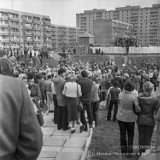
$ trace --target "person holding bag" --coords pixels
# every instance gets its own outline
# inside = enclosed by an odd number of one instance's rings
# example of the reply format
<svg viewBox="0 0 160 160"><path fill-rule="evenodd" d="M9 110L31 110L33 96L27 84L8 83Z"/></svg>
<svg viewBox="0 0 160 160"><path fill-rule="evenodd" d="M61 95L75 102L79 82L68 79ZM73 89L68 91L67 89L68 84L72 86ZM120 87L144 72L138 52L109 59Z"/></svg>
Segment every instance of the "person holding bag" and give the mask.
<svg viewBox="0 0 160 160"><path fill-rule="evenodd" d="M70 122L72 124L71 133L73 133L77 130L75 128L76 122L77 120L78 122L78 110L79 100L79 96L81 96L82 95L81 90L81 89L80 85L76 83L76 77L75 75L71 75L70 77L70 81L68 82L64 85L64 90L63 88L62 94L65 95L66 99L67 108L68 112L68 122Z"/></svg>

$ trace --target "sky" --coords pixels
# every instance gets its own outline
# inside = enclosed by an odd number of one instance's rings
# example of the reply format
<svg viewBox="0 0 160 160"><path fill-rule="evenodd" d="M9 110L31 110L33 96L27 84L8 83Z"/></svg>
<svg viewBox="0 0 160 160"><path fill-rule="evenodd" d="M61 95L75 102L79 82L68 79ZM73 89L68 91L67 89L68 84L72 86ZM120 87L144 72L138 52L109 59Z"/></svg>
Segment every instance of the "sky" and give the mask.
<svg viewBox="0 0 160 160"><path fill-rule="evenodd" d="M124 7L127 5L139 5L142 7L151 7L153 3L154 4L160 3L160 0L0 0L0 8L11 9L17 10L25 12L33 13L38 14L50 16L52 24L62 25L76 27L76 13L83 13L85 9L86 10L91 10L95 8L100 9L113 10L117 7Z"/></svg>

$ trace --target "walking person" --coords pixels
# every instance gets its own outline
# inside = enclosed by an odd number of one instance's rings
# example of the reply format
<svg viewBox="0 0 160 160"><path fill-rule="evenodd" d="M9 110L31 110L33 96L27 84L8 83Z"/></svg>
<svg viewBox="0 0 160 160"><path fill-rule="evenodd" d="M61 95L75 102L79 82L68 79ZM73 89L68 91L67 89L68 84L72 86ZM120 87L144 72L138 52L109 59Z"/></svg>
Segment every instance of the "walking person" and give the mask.
<svg viewBox="0 0 160 160"><path fill-rule="evenodd" d="M81 92L81 88L79 84L76 83L76 77L75 75L71 75L70 78L70 82L67 82L65 85L62 93L64 94L66 98L66 102L68 111L68 122L70 122L72 124L71 133L73 133L77 130L75 128L76 122L77 120L78 122L78 112L79 98L82 94Z"/></svg>

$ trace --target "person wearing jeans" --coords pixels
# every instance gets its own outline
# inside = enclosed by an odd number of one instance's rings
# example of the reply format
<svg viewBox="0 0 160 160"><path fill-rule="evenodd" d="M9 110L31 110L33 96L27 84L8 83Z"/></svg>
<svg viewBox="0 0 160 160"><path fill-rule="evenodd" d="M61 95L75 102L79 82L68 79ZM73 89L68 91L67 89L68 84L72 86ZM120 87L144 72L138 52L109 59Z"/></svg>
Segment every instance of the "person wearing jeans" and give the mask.
<svg viewBox="0 0 160 160"><path fill-rule="evenodd" d="M137 118L137 115L134 113L133 108L133 103L135 107L135 110L138 112L140 112L140 108L138 104L138 98L137 100L138 95L137 95L133 92L134 88L134 83L131 81L127 81L124 86L124 90L119 94L119 106L117 115L118 125L119 123L120 137L120 142L121 152L124 156L126 153L130 156L131 156L133 152L133 148L134 132L135 122ZM127 137L128 134L128 139Z"/></svg>

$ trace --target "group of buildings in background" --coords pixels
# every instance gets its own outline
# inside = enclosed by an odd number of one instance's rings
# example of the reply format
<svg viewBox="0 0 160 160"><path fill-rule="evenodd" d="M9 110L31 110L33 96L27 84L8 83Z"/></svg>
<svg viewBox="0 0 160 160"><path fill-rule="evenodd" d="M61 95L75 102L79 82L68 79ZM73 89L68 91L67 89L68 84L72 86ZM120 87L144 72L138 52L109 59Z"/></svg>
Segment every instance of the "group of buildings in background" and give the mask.
<svg viewBox="0 0 160 160"><path fill-rule="evenodd" d="M116 8L115 10L111 10L107 11L106 9L101 9L85 10L84 13L76 14L76 24L77 28L81 28L83 32L84 31L87 31L93 35L95 36L95 43L101 43L104 38L104 42L106 41L106 37L111 40L107 42L114 41L114 37L119 36L119 35L124 29L124 33L134 36L138 39L140 45L145 46L151 45L152 46L160 46L160 4L153 4L152 7L148 7L142 8L139 6L129 6ZM102 38L100 42L99 37L103 37ZM111 19L110 22L108 19ZM109 21L109 23L105 22ZM98 33L99 31L99 35L97 35Z"/></svg>
<svg viewBox="0 0 160 160"><path fill-rule="evenodd" d="M6 9L0 9L0 47L5 48L17 48L20 46L28 48L33 47L39 48L44 47L56 50L63 50L61 49L73 50L77 45L79 40L79 36L84 32L88 32L94 36L94 45L99 45L106 46L110 44L114 44L116 38L124 36L135 37L138 41L140 45L145 46L160 46L160 4L153 4L152 7L148 7L142 8L139 6L129 6L117 8L113 10L108 11L104 9L85 10L84 13L76 14L76 27L70 27L52 24L49 16L47 16L29 13Z"/></svg>
<svg viewBox="0 0 160 160"><path fill-rule="evenodd" d="M71 50L75 48L77 43L79 33L80 34L81 34L79 29L76 29L76 27L70 27L52 24L49 16L35 14L5 9L0 9L0 47L5 48L19 48L19 46L29 48L33 47L36 48L40 48L44 47L56 50L69 49Z"/></svg>

